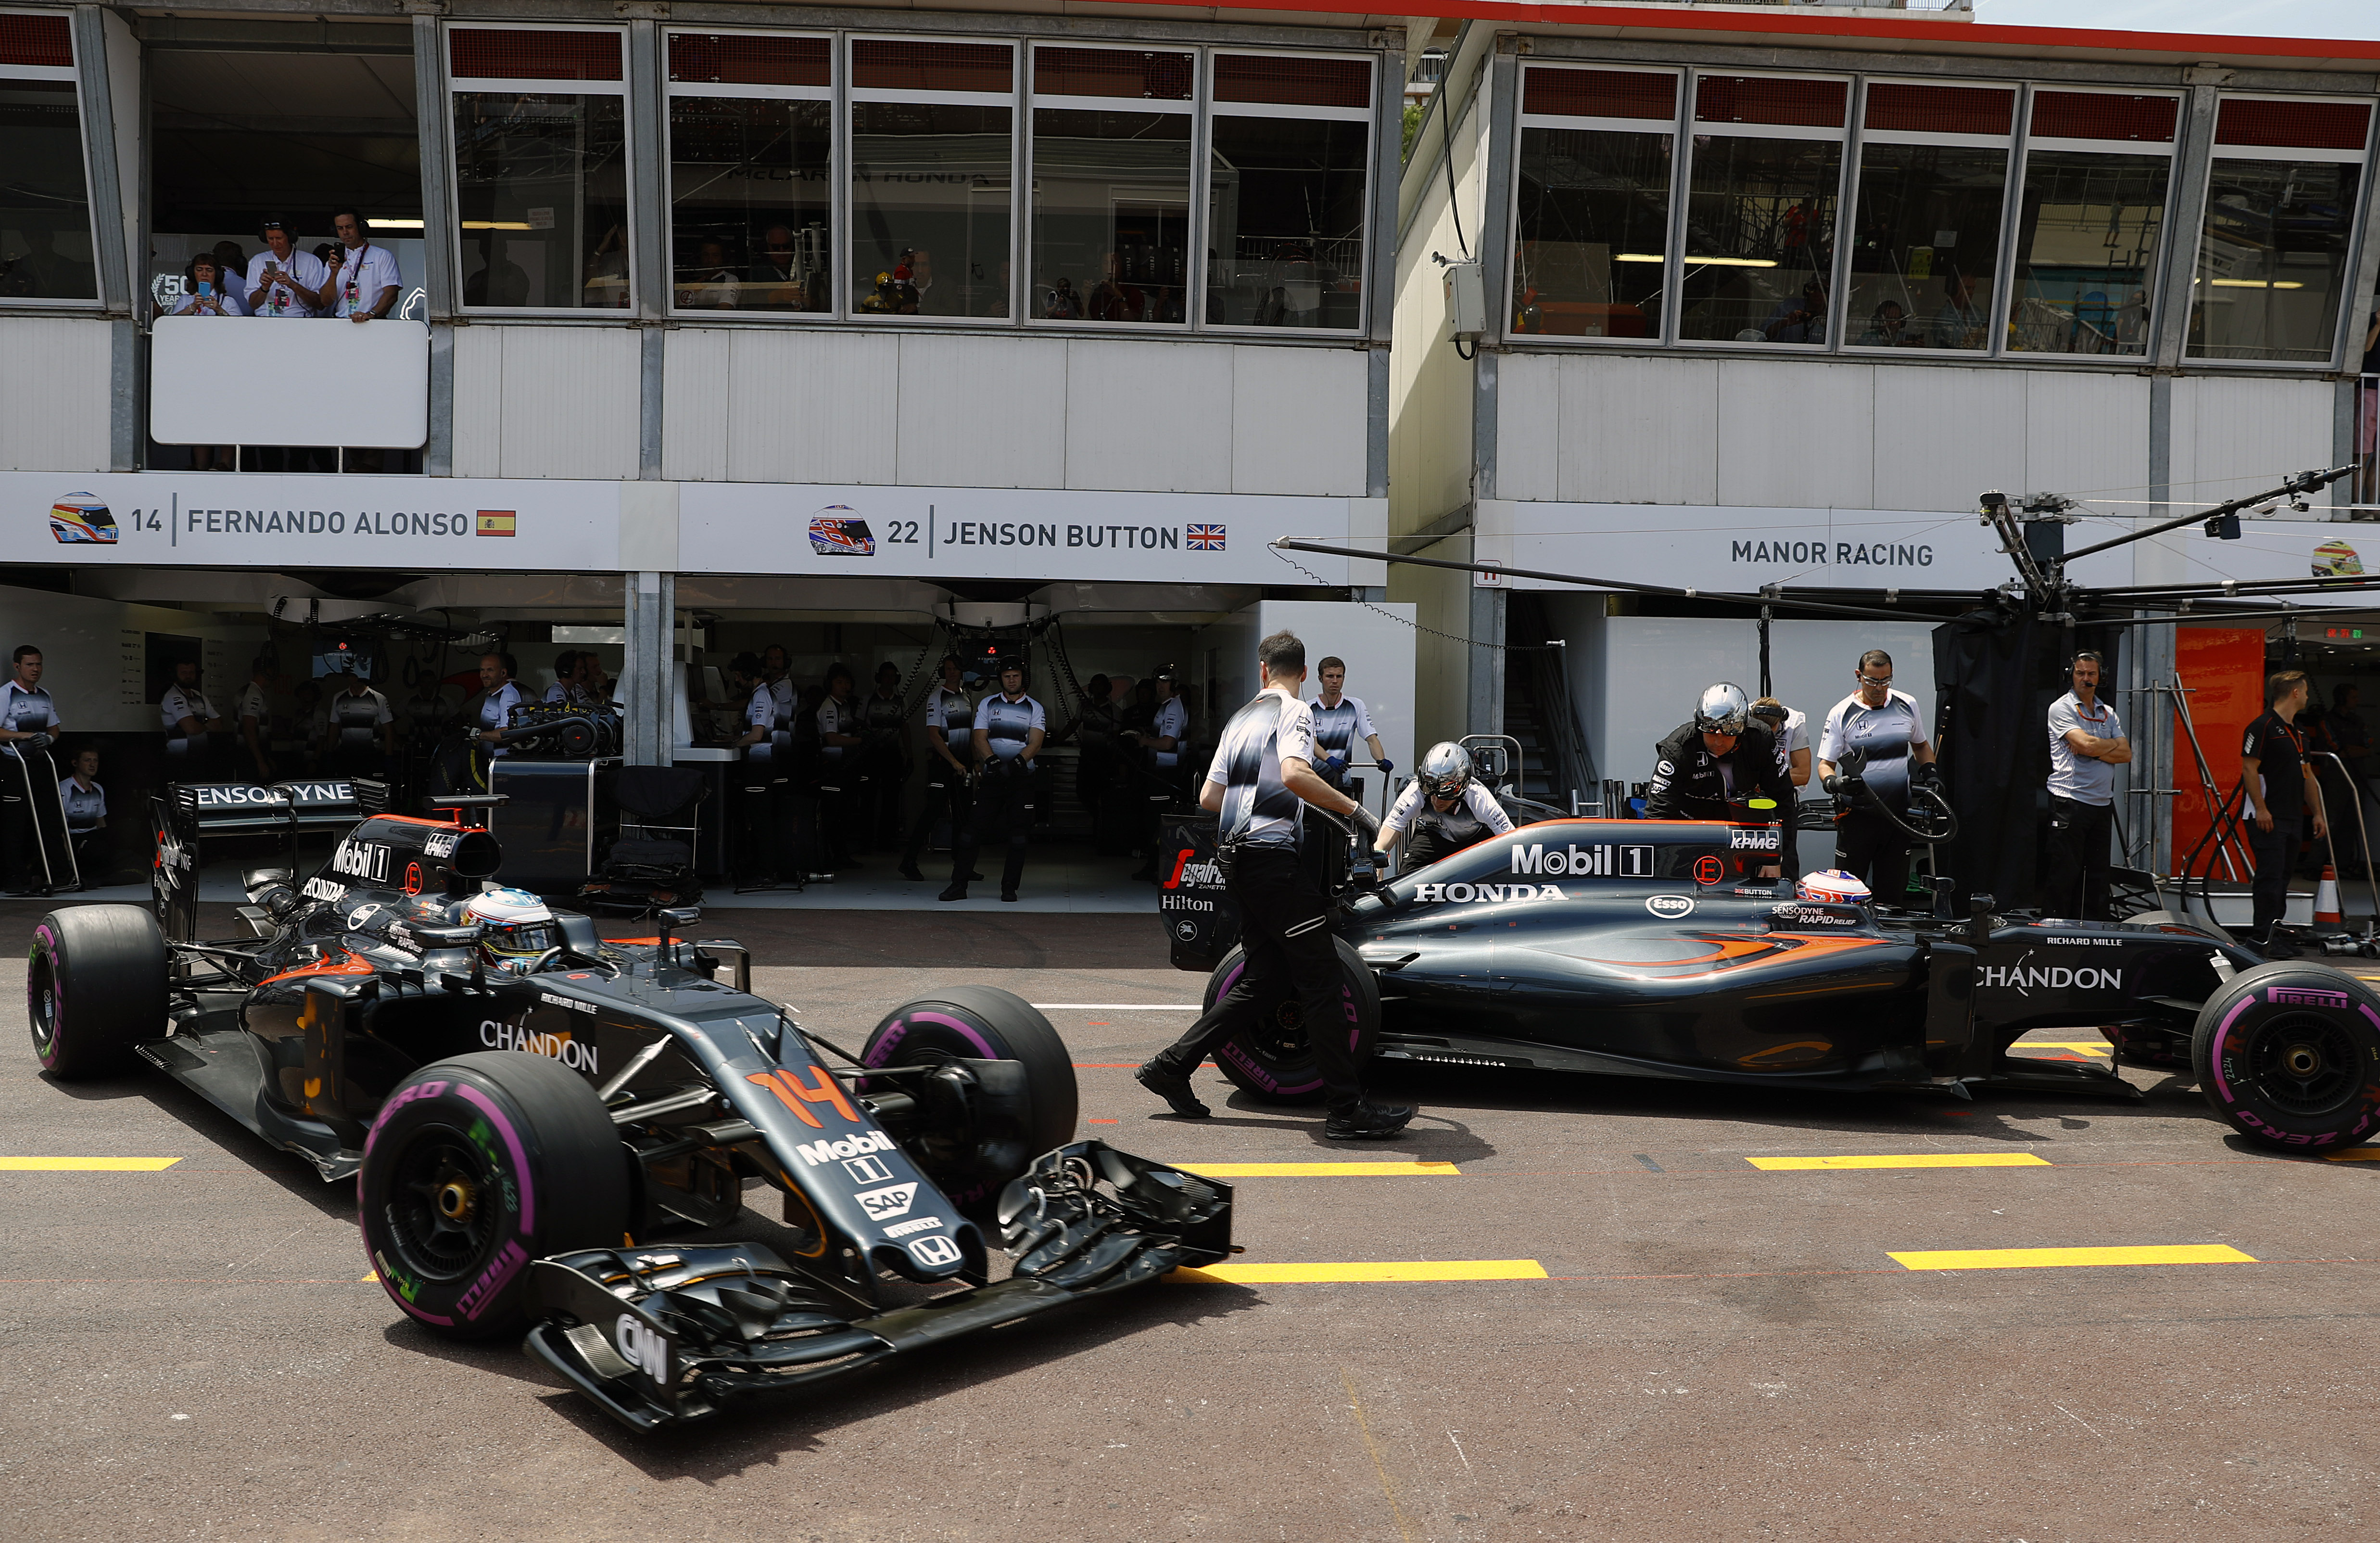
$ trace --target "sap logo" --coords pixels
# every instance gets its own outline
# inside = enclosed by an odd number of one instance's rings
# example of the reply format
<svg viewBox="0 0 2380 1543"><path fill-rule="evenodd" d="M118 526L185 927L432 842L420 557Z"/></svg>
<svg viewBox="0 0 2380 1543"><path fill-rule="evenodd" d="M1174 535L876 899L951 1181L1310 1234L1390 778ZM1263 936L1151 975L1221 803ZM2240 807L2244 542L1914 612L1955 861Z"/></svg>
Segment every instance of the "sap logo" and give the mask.
<svg viewBox="0 0 2380 1543"><path fill-rule="evenodd" d="M490 1048L539 1055L558 1061L569 1068L590 1076L600 1075L597 1048L576 1040L569 1032L552 1033L535 1031L492 1020L483 1020L479 1030L482 1043Z"/></svg>
<svg viewBox="0 0 2380 1543"><path fill-rule="evenodd" d="M1654 895L1646 898L1645 905L1648 912L1657 917L1668 919L1676 919L1690 915L1695 908L1696 902L1691 896L1678 895Z"/></svg>
<svg viewBox="0 0 2380 1543"><path fill-rule="evenodd" d="M344 899L347 892L346 887L319 875L309 880L300 891L301 897L335 904Z"/></svg>
<svg viewBox="0 0 2380 1543"><path fill-rule="evenodd" d="M599 1010L595 1003L569 999L549 993L540 992L540 1002L545 1004L591 1014Z"/></svg>
<svg viewBox="0 0 2380 1543"><path fill-rule="evenodd" d="M941 1267L957 1263L961 1257L961 1251L955 1242L945 1236L929 1236L906 1244L909 1252L920 1264L929 1267Z"/></svg>
<svg viewBox="0 0 2380 1543"><path fill-rule="evenodd" d="M2121 969L2113 968L2051 966L2027 966L2024 961L2030 957L2030 950L2013 966L1982 966L1979 977L1982 987L2016 989L2020 995L2029 996L2031 989L2121 990Z"/></svg>
<svg viewBox="0 0 2380 1543"><path fill-rule="evenodd" d="M944 1224L940 1217L928 1217L899 1223L883 1229L883 1235L890 1240L941 1229Z"/></svg>
<svg viewBox="0 0 2380 1543"><path fill-rule="evenodd" d="M1514 845L1511 850L1511 872L1514 874L1540 874L1609 877L1650 877L1654 869L1654 847L1647 845L1610 845L1551 847L1541 844Z"/></svg>
<svg viewBox="0 0 2380 1543"><path fill-rule="evenodd" d="M633 1315L624 1314L617 1318L614 1340L621 1356L656 1383L666 1385L671 1378L672 1344L668 1336Z"/></svg>
<svg viewBox="0 0 2380 1543"><path fill-rule="evenodd" d="M1196 855L1194 849L1183 849L1178 852L1173 870L1161 888L1172 891L1187 885L1194 887L1215 887L1222 882L1220 864L1212 860L1194 863L1189 860Z"/></svg>
<svg viewBox="0 0 2380 1543"><path fill-rule="evenodd" d="M857 1194L856 1197L871 1220L882 1221L902 1216L909 1210L919 1185L913 1182Z"/></svg>
<svg viewBox="0 0 2380 1543"><path fill-rule="evenodd" d="M2330 1008L2344 1011L2350 1007L2351 1000L2347 992L2305 988L2277 988L2268 989L2266 1000L2275 1004L2289 1004Z"/></svg>
<svg viewBox="0 0 2380 1543"><path fill-rule="evenodd" d="M330 871L369 882L385 882L389 873L390 848L382 844L343 840L334 854L329 866Z"/></svg>
<svg viewBox="0 0 2380 1543"><path fill-rule="evenodd" d="M807 1166L820 1166L834 1160L858 1158L863 1154L895 1150L895 1144L889 1136L878 1130L851 1137L797 1145L795 1150ZM889 1180L891 1173L886 1170L880 1176Z"/></svg>
<svg viewBox="0 0 2380 1543"><path fill-rule="evenodd" d="M1730 850L1781 851L1782 842L1781 832L1774 827L1750 829L1738 828L1730 831Z"/></svg>
<svg viewBox="0 0 2380 1543"><path fill-rule="evenodd" d="M1560 886L1549 884L1475 884L1456 882L1422 884L1416 887L1415 898L1418 903L1495 903L1537 899L1561 900L1565 897Z"/></svg>
<svg viewBox="0 0 2380 1543"><path fill-rule="evenodd" d="M433 832L424 841L424 855L433 859L444 859L452 857L459 839L459 832Z"/></svg>

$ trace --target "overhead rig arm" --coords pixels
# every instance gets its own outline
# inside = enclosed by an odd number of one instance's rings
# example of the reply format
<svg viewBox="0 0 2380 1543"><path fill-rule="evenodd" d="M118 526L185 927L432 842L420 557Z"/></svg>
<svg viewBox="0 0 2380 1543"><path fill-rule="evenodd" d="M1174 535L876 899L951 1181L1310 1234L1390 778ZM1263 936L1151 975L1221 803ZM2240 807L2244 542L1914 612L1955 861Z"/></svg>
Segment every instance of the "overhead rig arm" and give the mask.
<svg viewBox="0 0 2380 1543"><path fill-rule="evenodd" d="M2357 468L2351 463L2336 468L2303 472L2288 479L2278 487L2200 510L2065 553L2062 562L2071 565L2075 560L2189 526L2217 519L2273 500L2318 491L2351 474Z"/></svg>

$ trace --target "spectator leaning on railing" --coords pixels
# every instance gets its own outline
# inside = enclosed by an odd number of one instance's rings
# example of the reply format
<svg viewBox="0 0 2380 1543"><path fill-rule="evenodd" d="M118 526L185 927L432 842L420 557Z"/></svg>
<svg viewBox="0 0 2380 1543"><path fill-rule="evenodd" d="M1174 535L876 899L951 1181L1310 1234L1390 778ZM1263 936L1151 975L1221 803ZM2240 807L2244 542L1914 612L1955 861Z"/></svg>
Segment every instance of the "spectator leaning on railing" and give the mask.
<svg viewBox="0 0 2380 1543"><path fill-rule="evenodd" d="M321 309L358 324L389 315L399 298L403 283L397 260L388 249L370 243L359 215L354 209L342 209L334 213L334 226L342 247L336 268L320 292Z"/></svg>

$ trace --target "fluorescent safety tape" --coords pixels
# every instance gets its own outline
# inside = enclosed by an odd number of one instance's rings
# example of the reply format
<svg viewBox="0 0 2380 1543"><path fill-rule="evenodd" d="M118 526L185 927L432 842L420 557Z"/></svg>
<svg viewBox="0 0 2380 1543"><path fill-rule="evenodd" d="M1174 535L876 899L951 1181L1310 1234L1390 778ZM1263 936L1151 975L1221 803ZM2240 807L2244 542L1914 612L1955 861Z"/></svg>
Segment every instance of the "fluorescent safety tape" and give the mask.
<svg viewBox="0 0 2380 1543"><path fill-rule="evenodd" d="M2259 1262L2252 1257L2228 1245L2193 1245L1891 1252L1888 1257L1912 1270L1948 1270L2133 1265L2228 1264Z"/></svg>
<svg viewBox="0 0 2380 1543"><path fill-rule="evenodd" d="M2027 1152L1990 1152L1983 1153L1932 1153L1862 1156L1856 1155L1802 1157L1750 1157L1745 1160L1755 1168L1765 1171L1801 1171L1984 1167L2051 1166L2044 1159Z"/></svg>
<svg viewBox="0 0 2380 1543"><path fill-rule="evenodd" d="M1460 1171L1454 1163L1441 1161L1326 1161L1318 1162L1255 1162L1181 1163L1173 1165L1190 1173L1220 1178L1262 1177L1423 1176L1458 1175Z"/></svg>
<svg viewBox="0 0 2380 1543"><path fill-rule="evenodd" d="M36 1172L162 1172L183 1160L177 1157L156 1158L66 1157L0 1157L0 1171Z"/></svg>
<svg viewBox="0 0 2380 1543"><path fill-rule="evenodd" d="M1338 1282L1413 1282L1548 1279L1541 1263L1531 1259L1495 1260L1224 1264L1175 1270L1165 1279L1175 1283L1226 1282L1244 1284Z"/></svg>

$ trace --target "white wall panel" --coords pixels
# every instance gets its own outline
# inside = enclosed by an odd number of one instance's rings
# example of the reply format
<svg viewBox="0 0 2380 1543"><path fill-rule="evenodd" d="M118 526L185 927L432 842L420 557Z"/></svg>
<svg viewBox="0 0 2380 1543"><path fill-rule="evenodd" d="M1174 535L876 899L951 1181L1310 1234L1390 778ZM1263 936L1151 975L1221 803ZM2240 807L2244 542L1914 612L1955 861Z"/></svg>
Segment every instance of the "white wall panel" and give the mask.
<svg viewBox="0 0 2380 1543"><path fill-rule="evenodd" d="M1558 450L1559 497L1565 502L1636 502L1709 504L1719 502L1718 467L1725 450L1719 440L1719 363L1711 359L1633 358L1583 353L1562 357L1560 376L1561 414Z"/></svg>
<svg viewBox="0 0 2380 1543"><path fill-rule="evenodd" d="M1728 359L1718 363L1718 484L1720 504L1806 507L1874 507L1876 368L1861 364Z"/></svg>
<svg viewBox="0 0 2380 1543"><path fill-rule="evenodd" d="M0 468L75 472L107 470L110 457L111 396L111 323L95 319L10 316L0 322Z"/></svg>
<svg viewBox="0 0 2380 1543"><path fill-rule="evenodd" d="M2071 371L2040 371L2026 372L2025 456L2022 486L2023 492L2056 491L2082 497L2096 492L2111 498L2145 498L2148 480L2149 380L2137 374Z"/></svg>
<svg viewBox="0 0 2380 1543"><path fill-rule="evenodd" d="M662 477L673 481L722 480L728 476L731 356L736 334L727 329L682 328L665 333L663 378Z"/></svg>
<svg viewBox="0 0 2380 1543"><path fill-rule="evenodd" d="M1875 446L1874 505L1879 508L1960 513L1974 510L1980 492L1994 489L2014 493L2026 487L2026 392L2024 376L2013 371L1909 367L1879 371L1874 386Z"/></svg>
<svg viewBox="0 0 2380 1543"><path fill-rule="evenodd" d="M897 481L906 485L998 487L1047 486L1064 460L1066 433L1065 342L1052 339L1001 338L920 334L898 339L899 395L869 404L873 411L898 414Z"/></svg>
<svg viewBox="0 0 2380 1543"><path fill-rule="evenodd" d="M2324 382L2194 376L2173 382L2172 477L2175 498L2209 504L2248 494L2274 485L2291 473L2332 464L2334 386Z"/></svg>
<svg viewBox="0 0 2380 1543"><path fill-rule="evenodd" d="M1232 486L1233 350L1208 345L1101 338L1071 341L1065 346L1064 486L1074 489L1176 492L1227 492ZM1049 473L1046 465L1027 480L1038 482Z"/></svg>
<svg viewBox="0 0 2380 1543"><path fill-rule="evenodd" d="M454 475L466 478L501 476L504 386L503 329L492 326L454 327L454 362L452 448Z"/></svg>
<svg viewBox="0 0 2380 1543"><path fill-rule="evenodd" d="M633 479L638 470L640 335L634 330L620 327L509 326L498 328L504 349L502 476L587 479Z"/></svg>
<svg viewBox="0 0 2380 1543"><path fill-rule="evenodd" d="M1232 348L1230 476L1233 492L1363 497L1366 493L1367 356L1365 350L1238 346Z"/></svg>
<svg viewBox="0 0 2380 1543"><path fill-rule="evenodd" d="M901 353L885 336L747 330L735 333L729 395L729 477L733 480L889 484L897 480L896 457L905 424L925 434L934 425L910 417L902 386Z"/></svg>
<svg viewBox="0 0 2380 1543"><path fill-rule="evenodd" d="M1513 353L1496 357L1496 450L1493 497L1515 500L1553 500L1559 498L1559 447L1564 439L1560 373L1563 361L1558 355Z"/></svg>

